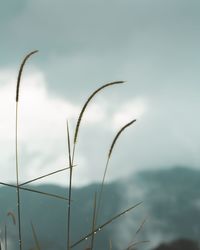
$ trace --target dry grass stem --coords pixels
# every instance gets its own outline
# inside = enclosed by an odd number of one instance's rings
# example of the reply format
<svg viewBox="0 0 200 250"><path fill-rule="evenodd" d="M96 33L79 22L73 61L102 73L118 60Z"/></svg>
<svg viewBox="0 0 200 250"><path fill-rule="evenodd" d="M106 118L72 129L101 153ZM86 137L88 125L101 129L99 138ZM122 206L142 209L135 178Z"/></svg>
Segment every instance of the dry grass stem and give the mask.
<svg viewBox="0 0 200 250"><path fill-rule="evenodd" d="M36 231L32 222L31 221L31 225L33 237L35 243L36 249L37 250L41 250L41 249L38 238L36 232Z"/></svg>
<svg viewBox="0 0 200 250"><path fill-rule="evenodd" d="M127 213L138 206L142 204L142 202L140 202L135 205L127 209L120 213L108 220L104 223L99 226L94 230L83 237L79 240L73 244L72 243L71 248L75 247L76 246L85 240L86 240L90 237L95 233L98 233L100 231L106 226L110 224L117 219L123 215Z"/></svg>
<svg viewBox="0 0 200 250"><path fill-rule="evenodd" d="M140 232L143 228L143 227L147 220L147 218L145 218L141 223L137 230L136 231L135 235L139 234Z"/></svg>
<svg viewBox="0 0 200 250"><path fill-rule="evenodd" d="M4 242L5 246L5 250L7 250L7 227L5 223L5 227L4 231L5 229ZM0 249L1 250L1 247Z"/></svg>
<svg viewBox="0 0 200 250"><path fill-rule="evenodd" d="M93 212L92 225L92 232L94 232L96 224L96 206L97 198L97 194L95 191L94 200ZM94 244L95 234L97 233L93 233L91 239L91 248L90 246L91 250L93 250Z"/></svg>
<svg viewBox="0 0 200 250"><path fill-rule="evenodd" d="M96 220L97 220L101 209L101 204L103 191L106 175L110 159L115 145L120 135L124 130L130 126L135 122L136 122L136 119L133 120L122 127L118 132L114 138L114 139L111 144L108 155L105 168L103 176L100 190L99 194L98 205L97 212L97 216Z"/></svg>
<svg viewBox="0 0 200 250"><path fill-rule="evenodd" d="M17 205L18 223L18 228L19 242L19 246L20 250L22 250L22 245L21 226L21 213L20 202L20 198L19 179L19 173L18 154L18 107L19 95L19 91L21 79L23 69L25 64L29 57L37 52L37 50L35 50L25 56L24 60L22 62L18 73L16 91L16 115L15 113L16 118L15 123L15 149L16 167L16 177L17 189Z"/></svg>
<svg viewBox="0 0 200 250"><path fill-rule="evenodd" d="M12 219L13 224L16 225L16 221L15 214L11 211L10 210L7 214L8 217L9 215Z"/></svg>
<svg viewBox="0 0 200 250"><path fill-rule="evenodd" d="M116 82L111 82L104 85L100 87L91 94L83 106L83 107L79 115L76 126L75 130L74 139L74 143L72 157L72 163L73 163L75 151L75 146L77 141L78 135L79 130L82 118L85 111L89 103L96 94L105 88L111 86L118 84L121 84L126 82L124 81L114 81Z"/></svg>
<svg viewBox="0 0 200 250"><path fill-rule="evenodd" d="M19 187L20 185L20 187L24 185L29 184L38 180L41 180L42 179L50 176L64 171L70 169L70 167L67 167L60 169L44 175L38 177L25 182L20 184ZM73 167L75 167L74 165Z"/></svg>
<svg viewBox="0 0 200 250"><path fill-rule="evenodd" d="M127 247L125 250L134 250L134 247L139 244L144 243L150 242L148 241L134 241L136 240L132 241L129 243L128 249ZM135 233L135 236L137 236L141 231L143 227L147 220L147 218L145 218L141 223Z"/></svg>
<svg viewBox="0 0 200 250"><path fill-rule="evenodd" d="M112 240L110 238L109 243L109 250L112 250Z"/></svg>
<svg viewBox="0 0 200 250"><path fill-rule="evenodd" d="M19 189L22 190L31 192L36 193L47 196L54 198L56 198L62 200L69 201L69 199L65 197L58 195L54 194L41 191L29 188L21 187L19 185ZM15 185L6 183L0 182L0 185L9 186L7 187L17 188L17 186Z"/></svg>
<svg viewBox="0 0 200 250"><path fill-rule="evenodd" d="M70 236L71 230L71 203L72 187L72 171L73 169L72 164L71 151L70 140L69 125L67 121L67 134L68 150L69 164L70 168L69 185L69 195L68 193L69 200L68 209L68 213L67 218L68 216L67 225L67 250L70 250L70 240L71 234Z"/></svg>

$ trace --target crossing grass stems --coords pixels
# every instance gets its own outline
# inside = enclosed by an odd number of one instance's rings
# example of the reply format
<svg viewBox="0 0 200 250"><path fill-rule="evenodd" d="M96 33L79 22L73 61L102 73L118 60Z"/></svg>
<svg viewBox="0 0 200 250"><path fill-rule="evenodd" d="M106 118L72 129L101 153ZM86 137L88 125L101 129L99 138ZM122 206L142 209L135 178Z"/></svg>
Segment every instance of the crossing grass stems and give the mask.
<svg viewBox="0 0 200 250"><path fill-rule="evenodd" d="M66 249L70 250L85 240L91 237L90 245L86 250L93 250L95 246L95 238L99 231L103 230L108 225L123 215L129 212L143 203L141 201L119 213L108 220L101 224L98 223L99 214L103 205L102 200L106 176L109 164L115 145L123 131L136 122L136 118L124 125L118 132L114 138L109 149L101 184L99 191L94 194L94 205L93 209L91 231L79 239L75 242L71 242L71 213L72 191L73 169L75 166L74 162L77 142L82 120L89 104L96 95L103 90L109 87L115 87L113 86L124 84L124 81L116 81L105 84L94 91L89 97L84 104L78 117L74 132L73 139L71 143L69 125L67 120L67 133L68 157L69 165L60 169L27 181L23 183L20 183L19 175L18 146L18 105L20 98L20 92L21 80L24 67L29 58L38 52L38 50L34 50L26 55L21 63L17 78L16 95L15 131L15 155L16 177L16 185L3 182L0 182L0 184L11 188L15 188L17 192L17 216L10 210L7 215L12 218L13 224L17 224L18 238L18 250L24 250L23 243L23 236L21 230L21 222L23 218L23 214L21 212L21 202L20 191L23 190L27 192L33 192L39 195L48 196L52 199L59 199L67 201L67 221L66 225L67 229L66 242ZM68 197L64 197L56 194L40 191L31 188L23 187L28 184L32 183L40 179L40 180L64 171L70 170L69 179ZM41 250L40 240L34 225L30 219L30 225L35 245L33 249ZM0 239L0 250L3 249L3 244L5 250L7 250L7 227L5 222L4 235L4 241ZM127 250L135 249L135 245L146 242L145 240L140 242L131 242L126 249ZM144 223L144 220L136 232L136 234L140 231ZM112 241L108 242L109 249L112 249Z"/></svg>

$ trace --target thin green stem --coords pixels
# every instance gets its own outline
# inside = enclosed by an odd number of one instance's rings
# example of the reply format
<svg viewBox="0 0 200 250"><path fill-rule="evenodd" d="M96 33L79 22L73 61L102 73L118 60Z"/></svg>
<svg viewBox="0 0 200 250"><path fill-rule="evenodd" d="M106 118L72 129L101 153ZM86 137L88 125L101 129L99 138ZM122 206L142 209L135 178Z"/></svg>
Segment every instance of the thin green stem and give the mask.
<svg viewBox="0 0 200 250"><path fill-rule="evenodd" d="M7 250L7 227L5 223L5 250Z"/></svg>
<svg viewBox="0 0 200 250"><path fill-rule="evenodd" d="M103 229L103 228L111 223L123 215L127 213L138 206L142 204L142 202L140 202L135 205L127 209L120 213L108 220L104 223L97 227L91 232L86 235L72 245L71 244L71 248L75 247L76 246L85 240L86 240L90 237L95 233L97 233Z"/></svg>
<svg viewBox="0 0 200 250"><path fill-rule="evenodd" d="M109 250L112 250L112 240L110 238L109 243Z"/></svg>
<svg viewBox="0 0 200 250"><path fill-rule="evenodd" d="M54 194L41 191L29 188L21 187L19 186L18 188L21 190L27 191L31 192L36 193L47 196L54 198L60 199L62 200L69 201L69 199L65 197ZM15 185L2 182L0 182L0 184L6 186L16 188L18 187Z"/></svg>
<svg viewBox="0 0 200 250"><path fill-rule="evenodd" d="M35 228L32 222L31 223L32 232L35 244L37 250L41 250L40 243L39 242Z"/></svg>
<svg viewBox="0 0 200 250"><path fill-rule="evenodd" d="M96 204L97 198L97 194L95 191L94 202L93 212L92 225L92 231L96 230L95 229L96 223ZM93 233L91 239L91 248L89 249L93 250L94 245L94 241L95 235L97 233Z"/></svg>
<svg viewBox="0 0 200 250"><path fill-rule="evenodd" d="M16 166L16 182L17 200L17 206L18 224L18 229L19 245L19 249L22 250L22 244L21 227L21 215L20 198L19 180L19 171L18 154L18 101L16 101L16 112L15 135L15 148Z"/></svg>
<svg viewBox="0 0 200 250"><path fill-rule="evenodd" d="M20 184L19 187L20 185L20 187L24 185L29 184L36 181L50 176L61 172L66 170L70 169L70 167L66 167L61 169L60 169L50 173L43 175L33 179Z"/></svg>
<svg viewBox="0 0 200 250"><path fill-rule="evenodd" d="M19 244L19 249L22 250L22 245L21 226L21 215L20 198L19 179L19 172L18 153L18 109L19 95L19 91L21 79L23 69L25 64L29 57L38 52L39 51L35 50L26 55L22 62L18 73L16 91L16 111L15 136L15 150L16 168L16 182L17 200L17 206L18 222L18 226Z"/></svg>
<svg viewBox="0 0 200 250"><path fill-rule="evenodd" d="M99 193L98 203L96 215L96 222L98 219L98 217L100 213L102 205L102 198L104 186L105 179L108 166L109 160L109 158L108 158L106 163L106 167L105 168L103 177Z"/></svg>
<svg viewBox="0 0 200 250"><path fill-rule="evenodd" d="M70 238L71 234L70 236L71 230L70 232L71 228L71 204L72 188L72 169L73 171L72 161L71 152L70 139L69 126L67 121L67 134L68 150L69 164L70 168L69 185L69 191L68 195L69 199L68 208L68 213L67 218L68 216L67 225L67 250L70 250Z"/></svg>
<svg viewBox="0 0 200 250"><path fill-rule="evenodd" d="M111 158L114 147L115 146L118 139L122 132L131 125L136 122L136 119L135 119L130 122L124 125L118 132L114 138L112 142L109 150L107 159L105 168L101 184L99 196L98 201L98 203L96 217L96 222L98 218L98 217L100 213L101 207L102 198L104 185L105 184L105 180L107 172L110 159Z"/></svg>

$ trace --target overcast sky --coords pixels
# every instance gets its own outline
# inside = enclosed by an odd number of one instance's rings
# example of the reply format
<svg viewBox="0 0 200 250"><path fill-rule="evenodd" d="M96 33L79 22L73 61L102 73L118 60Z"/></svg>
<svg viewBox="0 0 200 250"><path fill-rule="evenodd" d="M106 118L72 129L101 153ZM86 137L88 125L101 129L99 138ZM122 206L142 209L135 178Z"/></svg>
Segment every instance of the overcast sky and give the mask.
<svg viewBox="0 0 200 250"><path fill-rule="evenodd" d="M55 1L51 0L7 1L0 0L0 32L1 36L0 59L0 144L1 155L0 162L2 181L15 181L14 129L15 109L15 91L17 72L22 59L30 51L38 49L39 53L33 56L26 65L21 84L19 118L19 134L20 180L23 181L67 166L66 119L69 119L72 134L73 126L81 107L90 93L103 84L117 80L127 80L125 84L108 88L97 95L86 112L82 122L77 148L75 178L73 183L80 185L100 180L102 176L110 143L121 126L132 119L138 119L136 123L122 134L117 143L110 164L107 180L121 178L142 169L162 168L180 165L200 168L200 119L199 115L200 105L200 76L199 72L200 60L200 2L196 0L101 0L69 1L63 0ZM67 184L67 173L45 180L60 184Z"/></svg>

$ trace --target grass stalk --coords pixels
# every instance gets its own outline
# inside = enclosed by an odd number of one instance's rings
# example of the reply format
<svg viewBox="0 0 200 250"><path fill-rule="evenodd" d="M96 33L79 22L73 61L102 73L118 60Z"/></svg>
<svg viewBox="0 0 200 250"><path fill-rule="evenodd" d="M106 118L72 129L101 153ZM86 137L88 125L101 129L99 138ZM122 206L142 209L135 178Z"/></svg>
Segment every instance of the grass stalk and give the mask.
<svg viewBox="0 0 200 250"><path fill-rule="evenodd" d="M111 82L104 85L95 90L88 98L84 104L79 115L76 125L75 130L73 141L72 157L70 157L71 153L70 146L69 133L68 122L67 125L68 143L68 147L69 153L68 151L69 157L69 161L71 165L72 166L73 166L74 162L76 146L79 131L82 119L85 111L88 105L95 95L102 90L107 87L119 84L125 83L125 81L113 81L115 82ZM70 203L71 197L71 190L72 172L72 168L70 170L70 174L69 193L69 197L68 216L68 250L70 249L69 241L70 237L70 215L71 207ZM94 242L94 237L91 243ZM95 221L97 219L94 219L94 223ZM96 208L94 209L96 210ZM96 215L96 211L95 212Z"/></svg>
<svg viewBox="0 0 200 250"><path fill-rule="evenodd" d="M83 106L79 115L75 128L74 135L72 143L73 147L71 152L71 146L69 125L67 120L67 133L68 155L69 166L37 177L27 181L20 184L19 177L19 164L18 141L18 113L19 95L20 85L23 69L25 65L27 60L34 54L39 51L35 50L26 55L22 62L18 73L16 91L15 128L15 159L16 181L16 185L0 182L0 185L11 187L16 189L17 197L17 220L16 220L15 216L13 212L8 212L7 216L11 216L14 225L17 222L18 230L18 246L19 250L23 249L22 239L21 220L21 190L35 193L66 201L68 202L67 211L67 250L70 250L74 247L78 245L85 240L91 237L90 247L87 249L93 250L94 248L95 235L105 227L123 215L129 212L133 209L140 205L143 202L140 202L133 206L119 213L113 217L102 224L98 225L97 223L97 219L99 215L101 207L101 202L103 194L103 190L110 159L115 145L121 133L128 127L133 124L137 120L133 120L121 128L114 138L110 147L107 158L103 176L97 201L97 194L95 191L94 202L92 220L91 232L86 235L82 237L77 241L71 245L71 218L72 186L74 161L77 141L81 123L84 114L89 104L95 95L105 88L116 85L124 83L124 81L117 81L108 83L100 87L93 92L86 101ZM67 198L62 196L37 190L30 188L23 187L23 186L59 173L69 169L69 183L68 196ZM32 232L35 244L35 248L33 249L41 250L41 249L36 232L33 223L31 223ZM0 250L1 250L2 246L1 244L5 243L5 250L7 250L7 227L5 223L5 237L4 242L0 241ZM136 244L146 242L145 240L141 242L131 242L127 249L132 249ZM141 230L145 222L144 220L136 232L137 235ZM110 240L109 249L112 250L112 243Z"/></svg>
<svg viewBox="0 0 200 250"><path fill-rule="evenodd" d="M84 105L83 106L78 118L75 130L74 137L74 142L72 154L72 165L74 161L74 160L76 144L77 143L78 135L81 123L82 118L85 111L88 105L95 95L102 90L107 87L112 86L119 84L125 83L125 81L113 81L115 82L111 82L104 85L95 90L89 97L86 101Z"/></svg>
<svg viewBox="0 0 200 250"><path fill-rule="evenodd" d="M4 231L5 229L4 242L5 246L5 250L7 250L7 225L5 223L5 227ZM1 249L1 248L0 247L0 249Z"/></svg>
<svg viewBox="0 0 200 250"><path fill-rule="evenodd" d="M147 219L146 217L144 220L143 218L143 220L136 231L135 235L138 235L140 233L143 228L145 223L146 223Z"/></svg>
<svg viewBox="0 0 200 250"><path fill-rule="evenodd" d="M136 122L136 119L133 120L122 127L118 132L114 138L111 144L108 154L105 168L102 180L99 194L98 203L97 212L96 217L97 215L96 221L97 221L101 208L101 204L102 200L103 190L105 182L106 175L108 168L109 163L114 147L120 135L124 130L135 122Z"/></svg>
<svg viewBox="0 0 200 250"><path fill-rule="evenodd" d="M109 243L109 250L112 250L112 240L110 238Z"/></svg>
<svg viewBox="0 0 200 250"><path fill-rule="evenodd" d="M60 169L49 173L38 177L25 182L20 184L19 187L20 185L20 187L25 185L28 184L29 184L38 180L41 180L42 179L50 176L61 172L66 170L70 169L70 167L67 167Z"/></svg>
<svg viewBox="0 0 200 250"><path fill-rule="evenodd" d="M69 201L69 199L65 197L58 195L54 194L41 191L29 188L21 187L19 185L19 189L22 190L28 191L30 192L37 193L43 195L48 196L52 198L56 198L62 200ZM6 186L14 188L17 188L17 186L13 184L3 183L5 182L0 182L0 184Z"/></svg>
<svg viewBox="0 0 200 250"><path fill-rule="evenodd" d="M127 247L125 250L134 250L136 245L149 242L150 241L145 240L141 241L134 241L136 240L132 241L129 243L128 249ZM147 220L147 218L143 219L143 220L137 229L135 233L135 237L140 233L143 228L143 227Z"/></svg>
<svg viewBox="0 0 200 250"><path fill-rule="evenodd" d="M36 249L37 250L41 250L41 249L38 238L36 232L36 231L32 222L31 221L31 225L33 237L35 243Z"/></svg>
<svg viewBox="0 0 200 250"><path fill-rule="evenodd" d="M72 163L71 151L70 140L69 125L67 120L67 134L68 150L69 164L70 168L69 185L69 191L68 195L69 199L68 208L68 213L67 218L68 216L67 223L67 250L70 250L70 242L71 234L70 236L71 230L71 204L72 188L72 172L73 168Z"/></svg>
<svg viewBox="0 0 200 250"><path fill-rule="evenodd" d="M22 73L24 66L29 57L36 53L38 51L36 50L35 50L25 56L25 57L21 64L19 71L17 80L16 95L16 109L15 118L16 116L15 125L15 151L16 169L16 182L17 200L17 206L18 224L18 237L19 249L22 250L22 244L21 225L21 211L20 198L19 179L19 171L18 152L18 111L19 93L20 85Z"/></svg>
<svg viewBox="0 0 200 250"><path fill-rule="evenodd" d="M92 233L95 229L96 223L96 210L97 196L96 192L95 191L94 200L93 212L92 225ZM90 249L93 250L94 246L94 241L96 232L92 234L91 241L91 245Z"/></svg>
<svg viewBox="0 0 200 250"><path fill-rule="evenodd" d="M17 200L17 206L18 224L18 237L19 249L22 250L22 245L21 228L21 215L20 198L19 180L19 175L18 158L18 96L17 94L16 101L16 118L15 129L16 127L15 136L15 147L16 153L15 151L16 157L16 182Z"/></svg>

